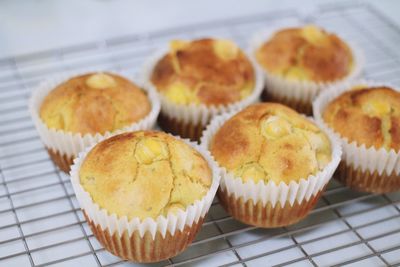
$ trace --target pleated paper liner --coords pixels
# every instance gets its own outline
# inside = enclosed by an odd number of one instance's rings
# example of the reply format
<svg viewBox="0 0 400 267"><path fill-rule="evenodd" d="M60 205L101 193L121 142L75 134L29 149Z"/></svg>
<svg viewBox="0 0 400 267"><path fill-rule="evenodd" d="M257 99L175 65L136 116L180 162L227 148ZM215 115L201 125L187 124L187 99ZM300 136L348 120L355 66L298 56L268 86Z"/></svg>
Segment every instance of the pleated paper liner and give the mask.
<svg viewBox="0 0 400 267"><path fill-rule="evenodd" d="M325 123L322 117L322 114L326 106L333 100L343 93L357 86L365 86L369 87L384 86L390 87L400 92L400 89L390 84L379 82L363 80L356 80L339 85L333 86L321 93L314 101L313 106L314 117L321 128L331 132L339 138L343 149L342 162L341 166L337 171L336 178L346 185L359 191L375 193L380 193L391 192L400 190L400 153L392 149L388 150L383 148L377 149L374 147L367 148L364 144L359 144L355 141L351 142L345 137L336 132Z"/></svg>
<svg viewBox="0 0 400 267"><path fill-rule="evenodd" d="M69 173L70 169L70 167L73 163L73 161L75 157L71 156L67 156L66 154L59 153L61 152L53 151L52 149L46 148L47 151L49 155L52 160L63 172L68 173Z"/></svg>
<svg viewBox="0 0 400 267"><path fill-rule="evenodd" d="M175 135L179 135L184 138L188 138L194 141L199 141L203 130L213 117L220 114L243 108L258 101L264 86L264 80L262 71L251 57L247 55L248 58L252 64L255 76L255 85L251 94L244 99L228 105L219 105L207 106L203 104L196 105L196 104L187 105L177 104L170 101L163 95L157 91L156 87L151 83L151 77L154 67L157 63L168 51L167 46L165 48L158 51L147 61L143 69L142 78L147 87L151 88L158 93L161 103L161 111L159 119L159 124L162 128L162 129Z"/></svg>
<svg viewBox="0 0 400 267"><path fill-rule="evenodd" d="M202 124L183 123L178 119L169 117L166 115L161 113L158 118L158 125L164 130L174 135L178 135L184 138L189 138L190 140L195 141L200 140L202 133L204 129L204 125Z"/></svg>
<svg viewBox="0 0 400 267"><path fill-rule="evenodd" d="M334 81L326 82L301 81L297 80L289 80L279 75L274 74L261 67L263 71L265 82L265 88L264 97L272 102L279 102L307 115L312 115L312 102L319 93L329 86L346 82L357 78L360 74L364 65L364 57L360 48L351 41L337 34L349 47L352 53L354 61L352 70L346 77ZM256 63L255 53L262 44L266 42L278 31L284 28L291 27L301 27L306 25L296 24L291 24L283 26L276 26L264 31L255 34L250 43L250 55Z"/></svg>
<svg viewBox="0 0 400 267"><path fill-rule="evenodd" d="M88 223L94 235L107 250L117 256L123 259L138 262L158 262L177 255L185 249L192 241L199 230L210 207L219 185L220 177L217 167L208 152L196 144L186 140L182 140L199 152L206 160L212 171L213 180L208 193L201 199L196 201L184 210L179 210L176 214L170 213L166 216L159 215L156 219L150 218L143 220L136 218L128 220L127 216L119 217L115 214L111 214L106 210L101 208L98 204L94 203L91 197L80 184L79 171L82 163L93 146L80 153L71 169L71 181L78 201Z"/></svg>
<svg viewBox="0 0 400 267"><path fill-rule="evenodd" d="M378 171L371 172L368 170L362 171L361 167L355 168L352 165L348 166L343 161L339 165L335 178L345 185L357 191L365 192L378 193L387 193L396 191L400 190L400 175L396 174L393 170L392 173L388 174L384 172L380 174Z"/></svg>
<svg viewBox="0 0 400 267"><path fill-rule="evenodd" d="M59 168L65 172L69 172L73 160L84 148L93 144L102 138L111 136L122 132L138 130L145 130L153 128L160 110L160 103L156 93L150 88L141 88L147 93L151 106L150 112L141 120L116 131L93 135L89 134L84 135L77 133L66 132L61 130L50 128L43 122L39 115L41 104L46 96L61 83L79 75L95 72L109 72L123 77L129 79L128 75L107 70L96 70L88 69L88 70L77 72L70 72L55 76L40 83L37 88L33 91L32 95L29 101L29 111L36 128L51 158ZM140 86L141 84L130 79L134 83Z"/></svg>
<svg viewBox="0 0 400 267"><path fill-rule="evenodd" d="M268 94L266 90L264 90L262 96L262 100L265 102L271 102L282 103L294 109L299 112L307 115L311 115L312 113L312 106L309 102L304 102L289 98L285 96L279 96L273 95L270 91Z"/></svg>
<svg viewBox="0 0 400 267"><path fill-rule="evenodd" d="M265 206L261 201L255 202L251 199L244 201L244 197L236 198L233 194L229 195L225 192L219 189L217 193L220 203L227 212L233 217L243 223L265 228L270 228L281 227L294 224L305 218L317 203L321 195L324 191L324 188L315 195L312 195L309 200L304 200L300 203L296 201L291 205L287 200L283 207L279 201L274 207L270 201Z"/></svg>
<svg viewBox="0 0 400 267"><path fill-rule="evenodd" d="M218 196L223 207L236 219L247 224L268 228L284 226L295 223L304 218L315 205L333 174L339 163L341 155L341 149L339 140L331 133L324 131L328 135L332 148L332 158L325 168L317 173L297 182L292 181L288 184L281 182L277 184L272 180L266 183L263 180L255 184L252 180L245 182L240 178L235 176L217 163L221 173L221 185L218 191ZM237 113L235 111L230 113L221 115L214 118L203 133L201 144L205 150L208 148L215 134L226 121Z"/></svg>
<svg viewBox="0 0 400 267"><path fill-rule="evenodd" d="M153 239L152 235L147 231L142 237L137 229L130 236L128 231L124 231L122 235L115 233L112 236L108 230L103 230L100 226L93 223L88 216L84 213L86 219L94 235L104 248L111 253L125 260L144 263L158 262L172 257L184 251L187 246L192 243L193 239L201 228L204 218L205 217L200 218L198 222L194 222L191 226L186 225L182 231L178 231L174 234L167 232L164 237L158 231Z"/></svg>

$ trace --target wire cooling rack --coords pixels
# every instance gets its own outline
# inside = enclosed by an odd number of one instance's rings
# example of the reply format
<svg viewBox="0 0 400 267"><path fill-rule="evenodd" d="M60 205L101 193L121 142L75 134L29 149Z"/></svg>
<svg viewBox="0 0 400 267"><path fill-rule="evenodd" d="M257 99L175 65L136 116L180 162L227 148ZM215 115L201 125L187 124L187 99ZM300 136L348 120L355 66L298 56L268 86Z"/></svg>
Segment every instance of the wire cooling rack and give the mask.
<svg viewBox="0 0 400 267"><path fill-rule="evenodd" d="M293 10L282 10L246 17L194 25L141 35L134 35L22 56L0 59L0 266L43 266L47 265L68 266L90 266L137 265L123 261L104 250L94 238L83 217L74 195L68 176L59 171L49 158L35 130L27 110L27 101L31 89L42 79L58 72L83 69L90 67L137 72L145 59L153 50L172 38L190 38L210 35L231 38L242 46L246 45L248 39L254 32L267 27L302 21L313 22L335 31L356 42L363 49L367 59L365 77L400 84L400 29L372 7L363 4L341 5L336 4L332 6L319 6L312 15L304 16ZM400 193L373 195L353 192L333 180L317 206L305 220L293 226L269 230L243 225L226 214L216 200L210 210L208 218L193 244L183 254L152 266L288 266L325 266L350 264L357 266L400 266Z"/></svg>

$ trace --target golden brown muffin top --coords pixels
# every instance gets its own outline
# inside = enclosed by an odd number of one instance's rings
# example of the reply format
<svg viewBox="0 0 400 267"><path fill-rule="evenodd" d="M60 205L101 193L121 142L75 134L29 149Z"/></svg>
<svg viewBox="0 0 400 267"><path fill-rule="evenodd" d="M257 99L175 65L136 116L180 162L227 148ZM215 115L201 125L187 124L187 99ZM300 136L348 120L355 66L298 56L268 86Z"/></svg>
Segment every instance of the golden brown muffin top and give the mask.
<svg viewBox="0 0 400 267"><path fill-rule="evenodd" d="M233 42L226 40L200 39L189 42L187 41L171 41L169 53L160 59L155 66L151 78L152 82L158 90L169 100L174 103L187 105L192 104L218 105L222 104L224 105L239 101L250 95L253 90L255 82L254 71L250 62L244 53Z"/></svg>
<svg viewBox="0 0 400 267"><path fill-rule="evenodd" d="M278 184L282 182L298 181L302 178L306 179L310 175L315 174L331 161L331 145L327 136L313 123L292 109L277 103L261 103L249 106L225 122L215 135L210 145L210 151L220 165L233 173L245 182L251 179L256 183L262 181L267 182L271 180Z"/></svg>
<svg viewBox="0 0 400 267"><path fill-rule="evenodd" d="M94 134L98 133L103 134L108 131L113 131L122 128L140 120L146 116L151 110L151 105L145 92L130 81L120 76L109 73L90 73L72 78L60 84L45 97L40 108L40 116L44 123L50 128L76 133L87 134Z"/></svg>
<svg viewBox="0 0 400 267"><path fill-rule="evenodd" d="M351 142L355 141L359 145L363 144L367 147L373 146L378 149L380 148L400 150L400 93L388 87L383 86L373 87L358 86L344 93L329 103L323 112L323 119L327 124L342 136L347 138Z"/></svg>
<svg viewBox="0 0 400 267"><path fill-rule="evenodd" d="M300 28L289 28L281 30L274 34L272 38L263 44L256 52L256 57L258 61L264 68L272 73L294 80L307 80L319 82L325 82L337 80L349 75L353 67L353 56L351 51L347 44L334 34L329 33L318 27L311 25Z"/></svg>
<svg viewBox="0 0 400 267"><path fill-rule="evenodd" d="M160 215L166 216L168 212L176 212L180 209L184 209L207 194L212 182L212 172L207 162L200 153L187 144L163 132L145 131L139 131L117 135L99 143L88 153L79 171L80 181L83 187L100 207L106 209L110 214L114 213L120 216L127 216L129 220L137 216L141 219L158 217Z"/></svg>

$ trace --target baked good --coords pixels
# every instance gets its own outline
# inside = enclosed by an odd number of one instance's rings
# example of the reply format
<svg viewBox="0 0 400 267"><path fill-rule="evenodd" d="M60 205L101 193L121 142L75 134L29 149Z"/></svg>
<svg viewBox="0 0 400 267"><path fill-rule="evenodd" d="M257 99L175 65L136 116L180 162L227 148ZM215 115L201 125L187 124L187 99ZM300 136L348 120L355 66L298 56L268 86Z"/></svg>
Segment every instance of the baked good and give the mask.
<svg viewBox="0 0 400 267"><path fill-rule="evenodd" d="M389 86L378 84L374 85L362 84L354 84L346 88L335 97L331 97L326 101L326 105L321 106L319 114L323 122L340 136L345 147L349 147L352 143L352 150L346 150L347 154L354 154L354 150L364 149L376 152L376 161L383 163L384 159L383 155L391 154L395 155L399 153L400 147L400 93ZM395 170L388 171L382 171L382 166L377 169L372 167L372 163L367 163L362 166L358 166L366 155L360 152L362 156L357 160L359 164L353 164L356 162L347 162L347 156L342 162L338 172L338 178L345 184L357 190L377 193L395 191L400 189L400 178ZM365 169L366 165L370 166L369 170Z"/></svg>
<svg viewBox="0 0 400 267"><path fill-rule="evenodd" d="M46 147L50 156L59 168L65 172L69 172L73 160L83 148L94 143L104 137L121 131L152 128L155 123L160 107L159 100L151 89L142 89L133 82L116 73L106 72L93 72L82 74L67 74L53 77L43 81L33 93L30 102L30 112L40 136Z"/></svg>
<svg viewBox="0 0 400 267"><path fill-rule="evenodd" d="M151 78L152 83L156 86L157 90L165 96L168 100L177 104L187 105L194 104L203 104L207 106L218 105L225 105L239 101L249 95L253 89L255 83L253 67L244 53L233 42L226 40L200 39L189 42L177 40L170 43L170 50L155 66Z"/></svg>
<svg viewBox="0 0 400 267"><path fill-rule="evenodd" d="M255 88L256 84L255 70L251 62L242 50L235 44L229 40L213 39L208 38L189 41L176 40L170 42L169 50L155 63L150 74L150 81L162 97L163 110L159 122L162 128L175 134L194 139L198 139L208 120L199 123L195 122L191 123L179 117L181 112L174 114L169 111L175 107L180 107L187 110L204 108L205 112L212 113L210 110L228 106L242 101L257 93ZM191 111L183 111L184 114ZM204 116L199 113L198 117Z"/></svg>
<svg viewBox="0 0 400 267"><path fill-rule="evenodd" d="M353 66L353 57L350 49L347 44L336 35L328 32L316 26L311 25L300 28L289 28L281 30L276 33L256 51L256 57L261 66L270 72L290 80L307 80L317 82L327 82L341 79L349 74Z"/></svg>
<svg viewBox="0 0 400 267"><path fill-rule="evenodd" d="M281 102L307 114L311 114L311 103L312 99L307 99L314 96L328 83L332 83L340 81L349 77L355 69L356 61L355 57L349 45L336 35L314 25L306 25L308 26L293 28L287 28L280 30L275 33L267 40L259 46L255 52L256 59L265 71L267 76L267 89L265 93L267 99L271 101ZM310 85L318 88L312 89L302 88L301 86L310 87ZM310 90L314 91L311 96L306 95ZM277 79L282 84L278 84Z"/></svg>
<svg viewBox="0 0 400 267"><path fill-rule="evenodd" d="M388 87L382 86L376 87L359 87L354 90L347 91L328 104L323 112L323 119L331 128L342 136L347 138L350 143L354 141L360 145L363 144L367 147L373 146L377 149L384 148L388 150L393 149L398 152L400 148L400 93Z"/></svg>
<svg viewBox="0 0 400 267"><path fill-rule="evenodd" d="M167 216L168 212L175 212L179 209L184 210L188 206L199 200L208 192L212 179L212 174L207 162L198 152L184 142L162 132L131 132L110 138L96 145L86 157L80 169L79 175L82 186L91 196L94 202L109 212L114 213L118 216L127 216L129 220L136 217L142 220L149 218L155 219L161 215Z"/></svg>
<svg viewBox="0 0 400 267"><path fill-rule="evenodd" d="M216 161L222 166L246 182L251 179L256 183L261 180L265 182L271 180L278 184L282 182L287 184L293 181L297 182L301 179L313 175L324 168L331 159L331 146L328 137L313 123L293 110L280 104L273 103L263 104L251 105L227 121L215 135L210 145L210 150Z"/></svg>
<svg viewBox="0 0 400 267"><path fill-rule="evenodd" d="M139 262L157 262L174 256L182 251L191 243L199 229L210 206L219 184L219 179L214 165L208 153L192 143L188 143L163 132L149 131L138 131L125 133L111 137L100 142L85 152L76 160L71 172L71 180L78 200L90 227L95 236L108 251L124 259Z"/></svg>
<svg viewBox="0 0 400 267"><path fill-rule="evenodd" d="M83 134L94 134L98 133L103 134L108 131L114 131L128 125L138 121L144 117L150 112L151 106L149 99L144 91L130 81L120 76L109 73L89 73L72 78L60 84L46 96L40 108L40 117L49 128L70 132Z"/></svg>
<svg viewBox="0 0 400 267"><path fill-rule="evenodd" d="M224 185L238 184L236 189L249 195L256 194L263 187L269 184L288 186L293 183L298 185L313 176L317 178L334 161L332 143L329 137L318 127L312 122L295 111L278 103L259 103L248 107L221 123L215 129L213 134L209 136L208 147L212 155L218 164L226 173L231 175L234 179L227 176L222 178ZM324 183L316 192L314 196L307 200L303 200L293 205L287 200L280 206L275 203L256 201L254 197L247 200L233 193L236 188L219 190L218 195L224 208L235 218L246 223L263 227L277 227L292 224L303 218L311 209L316 202L324 187ZM245 184L250 184L254 186L254 193ZM323 181L327 182L330 177L319 177ZM240 183L231 182L235 179L240 179Z"/></svg>

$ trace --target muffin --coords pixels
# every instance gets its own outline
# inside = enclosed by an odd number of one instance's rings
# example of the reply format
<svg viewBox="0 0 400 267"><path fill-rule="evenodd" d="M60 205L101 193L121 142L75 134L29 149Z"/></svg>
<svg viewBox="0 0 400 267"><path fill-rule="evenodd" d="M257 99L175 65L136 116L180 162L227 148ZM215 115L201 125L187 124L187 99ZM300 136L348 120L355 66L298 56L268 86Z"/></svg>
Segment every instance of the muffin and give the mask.
<svg viewBox="0 0 400 267"><path fill-rule="evenodd" d="M343 159L337 171L337 178L346 185L356 190L375 193L382 193L400 190L400 167L398 162L400 146L400 92L392 87L379 83L357 81L339 88L331 88L337 92L328 91L317 98L314 104L314 111L317 119L336 133L340 138L344 149Z"/></svg>
<svg viewBox="0 0 400 267"><path fill-rule="evenodd" d="M255 52L256 59L265 72L266 84L265 98L269 101L284 103L300 112L308 114L312 114L312 101L319 92L325 88L328 84L340 82L358 75L360 66L359 57L351 47L344 41L336 35L328 32L314 25L282 29L265 38L256 45Z"/></svg>
<svg viewBox="0 0 400 267"><path fill-rule="evenodd" d="M30 102L30 111L35 124L49 154L58 167L65 172L69 171L72 161L85 146L92 144L104 136L108 136L119 131L151 128L154 124L160 108L156 95L148 90L143 90L131 81L117 74L106 72L94 72L81 75L66 75L54 78L42 83L32 96Z"/></svg>
<svg viewBox="0 0 400 267"><path fill-rule="evenodd" d="M218 193L221 205L235 218L244 223L266 228L286 226L297 222L305 217L318 201L340 160L340 146L335 138L325 133L311 121L288 107L275 103L262 103L252 105L237 113L226 114L215 118L205 132L201 144L209 149L222 171L221 187Z"/></svg>
<svg viewBox="0 0 400 267"><path fill-rule="evenodd" d="M149 64L146 75L150 85L158 92L161 98L161 113L159 119L159 124L165 131L198 141L205 126L213 116L230 110L234 108L245 106L257 100L262 90L262 78L260 72L242 50L231 41L218 39L200 39L191 41L185 41L177 40L170 42L169 51L162 51L161 56L157 55Z"/></svg>
<svg viewBox="0 0 400 267"><path fill-rule="evenodd" d="M77 197L89 226L97 239L110 252L124 259L139 262L156 262L175 256L186 248L192 241L198 231L211 204L219 183L219 178L214 164L208 153L196 145L176 138L163 132L147 131L139 131L120 134L104 140L87 150L76 160L71 172L71 180Z"/></svg>

